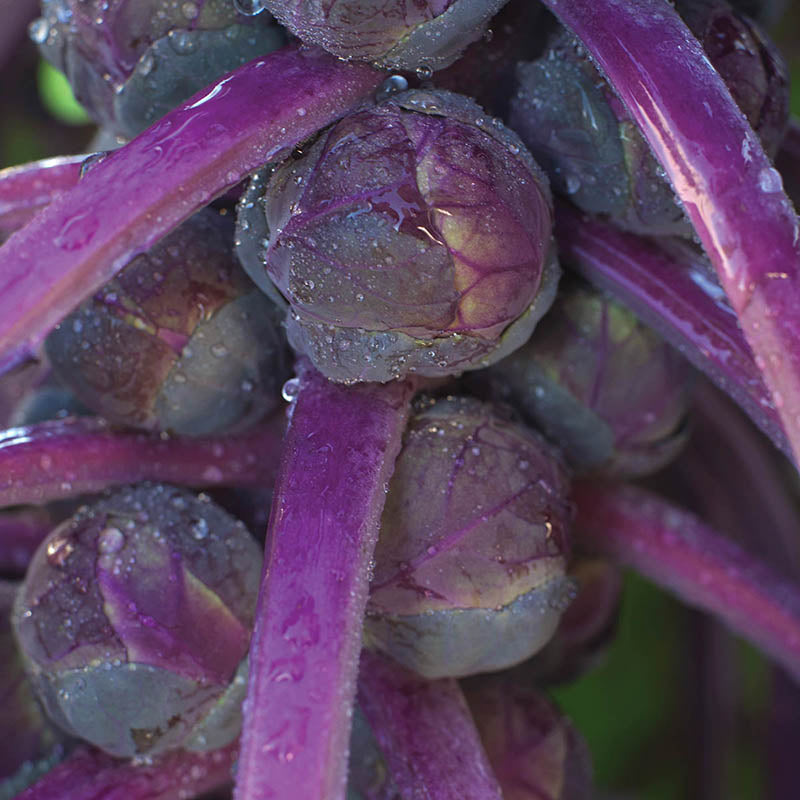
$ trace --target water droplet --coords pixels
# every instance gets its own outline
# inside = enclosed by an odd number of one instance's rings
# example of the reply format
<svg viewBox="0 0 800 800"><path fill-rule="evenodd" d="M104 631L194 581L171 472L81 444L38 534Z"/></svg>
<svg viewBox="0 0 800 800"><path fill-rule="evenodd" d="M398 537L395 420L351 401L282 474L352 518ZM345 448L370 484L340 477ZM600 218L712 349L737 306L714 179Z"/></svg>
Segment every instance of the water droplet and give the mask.
<svg viewBox="0 0 800 800"><path fill-rule="evenodd" d="M193 537L197 540L202 540L207 537L209 530L208 523L205 518L200 518L192 522L190 529Z"/></svg>
<svg viewBox="0 0 800 800"><path fill-rule="evenodd" d="M433 69L428 65L423 64L419 66L416 70L416 74L419 80L424 81L428 80L432 77L433 73Z"/></svg>
<svg viewBox="0 0 800 800"><path fill-rule="evenodd" d="M211 347L211 352L214 357L221 358L225 357L228 353L228 349L224 345L220 344L216 344Z"/></svg>
<svg viewBox="0 0 800 800"><path fill-rule="evenodd" d="M380 102L399 92L405 91L408 87L408 83L405 77L401 75L391 75L384 81L376 91L375 96L376 102Z"/></svg>
<svg viewBox="0 0 800 800"><path fill-rule="evenodd" d="M285 382L282 388L282 397L287 402L291 402L296 398L299 393L300 385L300 380L297 378L292 378Z"/></svg>
<svg viewBox="0 0 800 800"><path fill-rule="evenodd" d="M147 77L152 71L155 65L155 59L151 51L148 50L143 54L138 63L137 68L138 73L143 77Z"/></svg>
<svg viewBox="0 0 800 800"><path fill-rule="evenodd" d="M197 43L191 32L182 30L171 30L168 35L168 40L171 47L175 53L179 55L189 54L196 51Z"/></svg>
<svg viewBox="0 0 800 800"><path fill-rule="evenodd" d="M95 167L104 161L111 151L99 151L89 155L82 161L80 169L79 178L82 178Z"/></svg>
<svg viewBox="0 0 800 800"><path fill-rule="evenodd" d="M183 14L186 19L191 20L195 19L199 15L199 10L198 6L195 2L187 1L181 6L181 10Z"/></svg>
<svg viewBox="0 0 800 800"><path fill-rule="evenodd" d="M122 531L115 527L110 526L102 530L98 537L97 549L100 554L109 554L119 552L125 544L125 537Z"/></svg>
<svg viewBox="0 0 800 800"><path fill-rule="evenodd" d="M266 0L234 0L234 6L238 12L246 16L256 16L266 9Z"/></svg>
<svg viewBox="0 0 800 800"><path fill-rule="evenodd" d="M571 174L566 177L566 188L567 194L573 195L580 190L581 186L581 180L577 175Z"/></svg>
<svg viewBox="0 0 800 800"><path fill-rule="evenodd" d="M759 186L762 191L766 193L774 193L782 191L783 187L782 177L776 169L771 167L762 169L759 174Z"/></svg>
<svg viewBox="0 0 800 800"><path fill-rule="evenodd" d="M58 567L62 567L67 559L74 549L74 544L67 538L60 537L49 542L46 548L46 557L49 564Z"/></svg>
<svg viewBox="0 0 800 800"><path fill-rule="evenodd" d="M48 22L45 18L41 17L31 22L28 30L30 38L35 43L41 45L47 41L50 33L50 26Z"/></svg>

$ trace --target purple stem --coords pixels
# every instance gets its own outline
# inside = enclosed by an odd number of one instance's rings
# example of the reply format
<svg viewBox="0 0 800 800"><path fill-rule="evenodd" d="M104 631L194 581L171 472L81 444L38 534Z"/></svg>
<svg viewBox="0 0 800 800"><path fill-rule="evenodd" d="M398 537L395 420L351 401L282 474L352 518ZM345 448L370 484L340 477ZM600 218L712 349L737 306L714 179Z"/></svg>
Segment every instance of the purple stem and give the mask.
<svg viewBox="0 0 800 800"><path fill-rule="evenodd" d="M250 655L250 675L235 799L240 800L340 800L345 788L348 739L372 555L377 540L387 484L399 451L412 393L411 385L401 382L347 386L332 384L306 365L301 365L298 394L292 410L271 512L263 576Z"/></svg>
<svg viewBox="0 0 800 800"><path fill-rule="evenodd" d="M237 742L225 748L205 753L194 753L175 751L149 764L138 764L114 758L95 749L82 748L74 752L64 761L52 769L30 787L19 794L14 800L114 800L185 800L228 785L237 754Z"/></svg>
<svg viewBox="0 0 800 800"><path fill-rule="evenodd" d="M688 248L681 257L669 254L652 241L621 231L606 223L582 214L565 202L560 202L556 219L556 233L562 257L594 284L611 292L656 330L738 403L778 448L791 457L791 449L782 427L780 419L734 313L724 296L713 296L713 289L701 266L692 262Z"/></svg>
<svg viewBox="0 0 800 800"><path fill-rule="evenodd" d="M282 415L276 414L255 428L240 434L221 437L165 437L161 435L112 429L105 421L95 418L77 418L39 423L28 427L14 428L0 433L0 507L28 503L41 504L63 498L101 491L111 486L150 480L196 487L231 486L261 487L273 485L276 473L284 423Z"/></svg>
<svg viewBox="0 0 800 800"><path fill-rule="evenodd" d="M576 534L587 548L615 559L622 564L633 568L657 584L672 591L685 602L716 615L732 629L759 647L789 671L796 679L800 679L800 590L767 565L703 523L695 516L646 490L631 486L580 482L574 486L573 498L577 507Z"/></svg>
<svg viewBox="0 0 800 800"><path fill-rule="evenodd" d="M758 139L701 48L672 7L663 0L543 0L583 42L632 115L667 174L710 257L763 374L795 456L800 454L800 271L800 223L784 191L779 173L773 168Z"/></svg>
<svg viewBox="0 0 800 800"><path fill-rule="evenodd" d="M8 235L23 226L42 208L50 203L58 193L74 187L79 181L81 166L87 155L81 155L55 157L18 166L0 170L0 235Z"/></svg>
<svg viewBox="0 0 800 800"><path fill-rule="evenodd" d="M27 509L23 511L0 513L0 574L24 575L32 556L39 545L56 524L50 514L43 509Z"/></svg>
<svg viewBox="0 0 800 800"><path fill-rule="evenodd" d="M385 75L367 65L343 63L319 50L291 44L281 50L248 63L166 115L129 144L96 163L73 188L62 193L0 248L0 371L30 357L54 324L131 260L220 193L342 115L378 86Z"/></svg>
<svg viewBox="0 0 800 800"><path fill-rule="evenodd" d="M358 687L358 701L380 746L396 786L405 800L501 800L502 794L461 689L454 679L427 680L377 654L364 650L361 657Z"/></svg>

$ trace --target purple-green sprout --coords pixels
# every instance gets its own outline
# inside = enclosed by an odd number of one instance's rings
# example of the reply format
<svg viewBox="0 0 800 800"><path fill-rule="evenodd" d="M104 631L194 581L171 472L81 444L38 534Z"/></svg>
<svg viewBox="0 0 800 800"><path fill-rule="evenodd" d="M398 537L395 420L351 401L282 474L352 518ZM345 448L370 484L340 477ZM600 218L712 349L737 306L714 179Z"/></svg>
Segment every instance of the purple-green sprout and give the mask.
<svg viewBox="0 0 800 800"><path fill-rule="evenodd" d="M551 240L552 213L548 182L515 135L483 113L474 102L449 92L416 90L402 93L350 115L303 147L302 156L288 159L272 173L260 199L251 192L240 213L239 239L265 229L268 233L260 252L248 250L245 266L259 285L265 284L265 271L291 305L286 324L290 343L330 379L341 382L384 381L411 375L437 377L486 366L523 344L553 300L558 276Z"/></svg>
<svg viewBox="0 0 800 800"><path fill-rule="evenodd" d="M243 525L204 497L164 485L144 484L119 490L83 508L49 534L36 553L14 607L13 624L28 676L50 719L67 734L82 738L115 757L154 756L179 747L197 752L221 748L235 740L239 732L248 652L261 559L258 545Z"/></svg>
<svg viewBox="0 0 800 800"><path fill-rule="evenodd" d="M553 188L588 213L608 215L620 227L644 234L692 236L693 229L675 200L673 189L632 118L600 73L581 42L562 29L554 35L547 50L538 60L518 65L518 88L511 102L509 121L553 181ZM769 156L775 156L788 120L789 93L787 68L777 50L751 21L735 13L725 0L679 0L675 8L684 15L688 26L701 43L707 57L727 85Z"/></svg>
<svg viewBox="0 0 800 800"><path fill-rule="evenodd" d="M690 397L691 369L685 359L612 297L574 279L564 282L554 306L525 345L483 373L475 374L476 382L487 382L492 395L516 408L524 417L560 446L574 472L633 478L656 472L675 457L688 438L686 419Z"/></svg>
<svg viewBox="0 0 800 800"><path fill-rule="evenodd" d="M547 697L531 688L521 687L504 677L486 676L463 681L464 692L490 762L502 789L503 800L591 800L595 795L591 754L581 734Z"/></svg>
<svg viewBox="0 0 800 800"><path fill-rule="evenodd" d="M243 0L257 11L266 7L278 20L303 41L319 45L338 58L371 62L388 69L419 71L421 77L430 77L432 71L448 66L457 59L465 47L482 36L490 18L498 12L507 0L419 0L413 3L397 0L339 0L326 4L311 0Z"/></svg>
<svg viewBox="0 0 800 800"><path fill-rule="evenodd" d="M119 425L196 436L244 429L276 408L280 387L289 375L274 304L246 277L232 253L230 229L225 219L208 210L193 217L148 251L131 262L95 296L67 316L50 334L44 346L56 375L92 410Z"/></svg>
<svg viewBox="0 0 800 800"><path fill-rule="evenodd" d="M30 34L48 60L67 75L77 98L99 124L124 139L134 136L201 89L236 68L255 58L280 48L287 40L286 33L265 14L254 20L238 13L230 0L191 0L187 2L163 0L42 0L42 17L31 24Z"/></svg>
<svg viewBox="0 0 800 800"><path fill-rule="evenodd" d="M496 413L490 406L466 398L447 398L437 401L422 399L408 424L384 508L365 625L365 646L380 650L403 665L428 678L458 677L503 669L523 661L548 643L573 593L573 585L565 576L569 550L568 476L560 457L540 436Z"/></svg>

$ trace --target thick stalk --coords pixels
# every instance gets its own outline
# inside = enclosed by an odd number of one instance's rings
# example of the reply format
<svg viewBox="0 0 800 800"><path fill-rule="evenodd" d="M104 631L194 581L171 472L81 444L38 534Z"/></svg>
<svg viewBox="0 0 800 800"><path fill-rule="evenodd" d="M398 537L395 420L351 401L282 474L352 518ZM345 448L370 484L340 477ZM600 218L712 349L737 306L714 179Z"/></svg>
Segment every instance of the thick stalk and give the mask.
<svg viewBox="0 0 800 800"><path fill-rule="evenodd" d="M105 421L95 418L75 418L10 429L0 433L0 507L22 504L43 504L55 500L101 491L112 486L150 480L200 488L219 486L272 487L276 475L284 423L282 416L277 414L244 433L222 437L171 437L113 429Z"/></svg>
<svg viewBox="0 0 800 800"><path fill-rule="evenodd" d="M703 523L695 516L648 491L632 486L579 482L573 489L577 508L576 535L587 549L612 557L622 564L633 568L657 584L673 592L686 603L716 615L733 630L760 648L800 681L800 589L770 567Z"/></svg>
<svg viewBox="0 0 800 800"><path fill-rule="evenodd" d="M42 208L49 204L59 192L72 188L78 183L82 164L87 155L76 155L51 158L1 170L0 171L0 235L8 235L24 225Z"/></svg>
<svg viewBox="0 0 800 800"><path fill-rule="evenodd" d="M54 324L86 297L111 279L118 270L219 194L342 115L381 83L384 74L365 65L343 63L317 49L293 45L248 63L174 109L136 139L95 164L73 188L62 193L0 248L0 371L29 358Z"/></svg>
<svg viewBox="0 0 800 800"><path fill-rule="evenodd" d="M502 794L461 689L454 679L427 680L377 654L366 651L362 651L358 688L358 701L381 748L395 784L403 798L425 798L429 800L501 800Z"/></svg>
<svg viewBox="0 0 800 800"><path fill-rule="evenodd" d="M780 174L773 168L758 139L698 43L672 7L663 0L543 0L582 41L638 125L671 182L710 257L767 384L796 459L800 453L800 279L800 222L783 190Z"/></svg>
<svg viewBox="0 0 800 800"><path fill-rule="evenodd" d="M108 800L185 800L224 787L231 782L231 775L237 753L238 743L222 749L205 753L194 753L175 751L149 763L136 764L132 762L116 759L95 749L80 748L17 796L15 800Z"/></svg>
<svg viewBox="0 0 800 800"><path fill-rule="evenodd" d="M561 257L594 284L611 292L681 352L689 361L736 401L779 449L791 457L791 450L776 409L733 312L719 288L709 281L700 265L693 263L687 250L680 256L669 253L652 241L621 231L606 223L582 214L563 201L556 217L556 232Z"/></svg>
<svg viewBox="0 0 800 800"><path fill-rule="evenodd" d="M235 797L239 800L338 800L344 796L349 729L373 551L377 540L386 489L400 447L412 393L409 383L335 385L305 365L301 371L272 504L263 576L250 655L250 676Z"/></svg>

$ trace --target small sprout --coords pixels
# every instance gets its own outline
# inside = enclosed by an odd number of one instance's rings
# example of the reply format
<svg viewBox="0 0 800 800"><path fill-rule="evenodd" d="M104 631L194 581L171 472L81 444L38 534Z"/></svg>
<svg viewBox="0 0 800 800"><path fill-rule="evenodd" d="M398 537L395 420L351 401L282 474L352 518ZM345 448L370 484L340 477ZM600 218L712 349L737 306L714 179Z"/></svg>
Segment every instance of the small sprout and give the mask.
<svg viewBox="0 0 800 800"><path fill-rule="evenodd" d="M633 477L655 472L675 457L689 436L686 421L692 372L686 360L618 302L577 280L564 287L551 311L525 346L475 379L490 382L493 396L510 404L560 446L572 467L578 472Z"/></svg>
<svg viewBox="0 0 800 800"><path fill-rule="evenodd" d="M89 6L84 0L43 0L42 16L31 25L30 34L47 59L66 74L78 99L94 119L125 138L132 138L170 110L219 77L254 58L277 49L285 43L286 35L266 13L254 21L237 13L230 0L190 0L183 2L164 0L114 0Z"/></svg>
<svg viewBox="0 0 800 800"><path fill-rule="evenodd" d="M154 755L179 746L203 751L224 746L238 735L247 656L261 565L260 548L242 525L204 497L167 486L146 484L116 492L81 510L54 530L37 551L14 607L13 624L30 678L51 720L65 732L83 739L113 755L125 757Z"/></svg>
<svg viewBox="0 0 800 800"><path fill-rule="evenodd" d="M591 757L587 744L571 722L543 695L531 689L519 687L499 676L471 679L464 683L464 691L489 760L502 788L504 800L591 800L595 795Z"/></svg>
<svg viewBox="0 0 800 800"><path fill-rule="evenodd" d="M163 430L197 436L246 427L278 406L280 387L286 377L285 346L275 318L274 305L249 281L232 254L226 222L209 210L190 219L145 254L134 259L115 279L61 322L48 337L45 348L57 375L87 407L114 422L150 430Z"/></svg>
<svg viewBox="0 0 800 800"><path fill-rule="evenodd" d="M341 382L386 381L411 374L434 377L486 366L522 344L552 301L558 276L551 245L552 210L546 180L513 133L487 119L477 104L445 91L408 91L348 116L274 171L262 196L257 189L241 207L238 239L254 234L262 249L240 244L240 254L259 285L264 283L264 269L292 306L286 322L290 343L330 379Z"/></svg>
<svg viewBox="0 0 800 800"><path fill-rule="evenodd" d="M421 80L429 80L433 71L450 65L457 59L466 46L482 37L488 22L500 9L507 0L420 0L410 4L404 0L339 0L325 5L314 0L266 0L265 4L278 20L303 41L316 44L342 59L370 61L385 68L416 71Z"/></svg>
<svg viewBox="0 0 800 800"><path fill-rule="evenodd" d="M567 500L567 475L555 452L536 434L495 414L490 407L473 400L449 398L424 405L410 421L386 500L365 627L365 642L426 677L460 676L501 669L523 661L547 643L572 595L572 582L565 577L570 510Z"/></svg>
<svg viewBox="0 0 800 800"><path fill-rule="evenodd" d="M563 29L555 35L544 55L536 61L521 63L518 68L518 89L511 102L509 121L550 177L554 190L569 197L579 208L589 213L609 215L621 227L643 234L692 236L693 231L659 165L627 111L600 74L578 41ZM789 110L788 72L779 53L751 21L735 13L724 0L681 1L676 4L744 113L768 154L774 157L787 127ZM755 142L742 141L744 158Z"/></svg>

